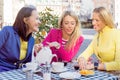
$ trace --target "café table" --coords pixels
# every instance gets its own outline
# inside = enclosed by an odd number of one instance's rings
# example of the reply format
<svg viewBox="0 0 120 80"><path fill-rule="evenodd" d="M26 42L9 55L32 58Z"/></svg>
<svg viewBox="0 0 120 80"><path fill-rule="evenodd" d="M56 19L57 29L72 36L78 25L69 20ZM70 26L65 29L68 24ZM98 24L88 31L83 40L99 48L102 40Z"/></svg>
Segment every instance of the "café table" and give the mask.
<svg viewBox="0 0 120 80"><path fill-rule="evenodd" d="M0 80L26 80L25 77L26 79L25 75L25 72L22 71L22 69L17 69L8 71L2 72L0 72ZM113 75L114 74L106 73L108 72L99 71L95 71L95 74L92 76L80 76L79 78L73 79L71 80L118 80L118 77ZM65 80L67 79L63 79L59 77L59 74L61 73L51 73L51 76L52 80ZM35 72L33 79L36 80L43 80L43 78L41 74L41 72L37 72L36 74ZM72 68L68 66L67 67L68 70L66 71L75 71L74 68Z"/></svg>

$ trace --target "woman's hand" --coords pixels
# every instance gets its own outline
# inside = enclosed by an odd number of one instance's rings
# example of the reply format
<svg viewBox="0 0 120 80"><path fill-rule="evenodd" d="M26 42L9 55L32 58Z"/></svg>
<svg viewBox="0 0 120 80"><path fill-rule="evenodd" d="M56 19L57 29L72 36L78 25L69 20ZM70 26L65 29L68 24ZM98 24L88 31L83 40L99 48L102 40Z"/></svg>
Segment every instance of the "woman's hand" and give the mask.
<svg viewBox="0 0 120 80"><path fill-rule="evenodd" d="M86 67L86 69L90 70L88 69L94 69L94 64L92 62L88 61Z"/></svg>
<svg viewBox="0 0 120 80"><path fill-rule="evenodd" d="M60 47L60 43L59 43L55 41L56 42L47 42L48 46L51 47L55 47L57 49L61 48Z"/></svg>
<svg viewBox="0 0 120 80"><path fill-rule="evenodd" d="M105 64L101 62L102 63L99 63L98 69L101 70L106 70Z"/></svg>
<svg viewBox="0 0 120 80"><path fill-rule="evenodd" d="M87 69L87 59L86 61L84 57L80 57L78 60L78 62L80 69L83 69L81 70L86 69Z"/></svg>
<svg viewBox="0 0 120 80"><path fill-rule="evenodd" d="M34 49L35 53L37 53L42 49L43 45L44 44L39 43L41 44L36 44L34 45Z"/></svg>

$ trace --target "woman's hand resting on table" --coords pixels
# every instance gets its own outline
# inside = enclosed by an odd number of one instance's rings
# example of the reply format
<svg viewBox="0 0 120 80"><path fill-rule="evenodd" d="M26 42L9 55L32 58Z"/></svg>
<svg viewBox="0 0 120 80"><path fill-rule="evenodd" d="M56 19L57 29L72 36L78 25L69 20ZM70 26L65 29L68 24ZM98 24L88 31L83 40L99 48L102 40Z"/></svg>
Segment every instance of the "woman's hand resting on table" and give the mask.
<svg viewBox="0 0 120 80"><path fill-rule="evenodd" d="M87 61L84 57L80 57L78 60L79 65L80 69L94 69L94 62L93 64L91 60L89 60ZM106 70L105 65L105 64L99 61L98 66L98 68L96 69L101 70Z"/></svg>
<svg viewBox="0 0 120 80"><path fill-rule="evenodd" d="M99 62L98 70L106 70L105 64L101 62Z"/></svg>
<svg viewBox="0 0 120 80"><path fill-rule="evenodd" d="M81 57L78 59L78 62L80 69L86 69L87 61L86 62L85 58Z"/></svg>
<svg viewBox="0 0 120 80"><path fill-rule="evenodd" d="M78 60L78 62L80 69L84 70L87 69L93 69L94 68L94 64L90 61L87 61L84 57L80 57Z"/></svg>
<svg viewBox="0 0 120 80"><path fill-rule="evenodd" d="M60 47L60 43L59 43L55 41L56 42L47 42L48 46L51 47L55 47L57 49L61 48Z"/></svg>

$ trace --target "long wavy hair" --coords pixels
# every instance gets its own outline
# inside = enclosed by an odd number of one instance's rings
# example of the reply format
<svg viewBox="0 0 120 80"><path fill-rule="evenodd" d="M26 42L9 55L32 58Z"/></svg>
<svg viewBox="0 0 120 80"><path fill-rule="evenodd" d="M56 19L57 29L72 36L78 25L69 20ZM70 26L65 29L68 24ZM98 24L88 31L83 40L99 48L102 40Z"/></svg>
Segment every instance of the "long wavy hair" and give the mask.
<svg viewBox="0 0 120 80"><path fill-rule="evenodd" d="M81 26L80 23L78 16L72 11L64 11L58 22L58 25L60 29L62 29L62 25L64 17L68 16L68 15L75 19L76 23L76 26L73 32L70 37L70 38L67 43L66 42L65 49L71 50L70 49L74 46L75 46L76 41L77 41L81 34L80 27Z"/></svg>
<svg viewBox="0 0 120 80"><path fill-rule="evenodd" d="M106 8L102 7L97 7L99 8L95 8L93 11L94 13L98 13L99 15L99 17L105 25L111 28L115 28L115 27L112 15Z"/></svg>

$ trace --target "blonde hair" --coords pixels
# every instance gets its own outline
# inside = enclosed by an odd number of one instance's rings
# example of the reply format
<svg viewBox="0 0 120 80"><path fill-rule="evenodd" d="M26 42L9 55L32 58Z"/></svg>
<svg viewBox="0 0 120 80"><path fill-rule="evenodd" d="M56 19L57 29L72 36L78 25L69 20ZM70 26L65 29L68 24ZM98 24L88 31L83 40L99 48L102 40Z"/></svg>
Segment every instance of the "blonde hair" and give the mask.
<svg viewBox="0 0 120 80"><path fill-rule="evenodd" d="M76 26L73 32L70 37L70 38L66 44L65 49L71 50L70 49L74 46L75 46L76 41L77 41L81 34L80 29L80 25L81 27L80 22L77 15L72 11L67 11L63 12L63 13L58 22L58 25L60 29L62 29L62 25L63 21L64 18L69 15L70 16L75 19L76 23Z"/></svg>
<svg viewBox="0 0 120 80"><path fill-rule="evenodd" d="M94 13L98 13L100 18L105 25L111 28L115 28L114 22L111 14L108 10L103 7L97 7L99 8L95 8L93 11Z"/></svg>

